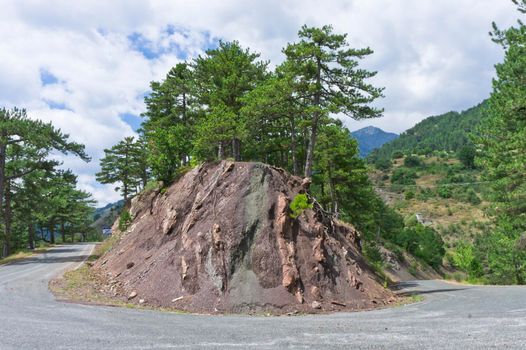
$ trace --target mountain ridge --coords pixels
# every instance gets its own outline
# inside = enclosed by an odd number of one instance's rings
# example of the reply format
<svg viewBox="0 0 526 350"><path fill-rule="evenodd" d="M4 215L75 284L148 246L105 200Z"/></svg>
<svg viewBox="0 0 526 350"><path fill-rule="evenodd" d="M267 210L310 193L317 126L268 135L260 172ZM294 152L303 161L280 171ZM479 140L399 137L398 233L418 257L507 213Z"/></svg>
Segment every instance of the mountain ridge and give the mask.
<svg viewBox="0 0 526 350"><path fill-rule="evenodd" d="M476 128L485 117L485 111L487 104L486 100L477 105L460 112L452 111L442 114L428 117L416 124L411 128L402 133L399 137L384 144L372 152L369 156L373 161L380 159L391 159L393 153L398 151L406 154L413 153L417 153L422 154L437 151L458 152L462 147L471 145L469 134L476 130Z"/></svg>
<svg viewBox="0 0 526 350"><path fill-rule="evenodd" d="M364 158L370 154L373 150L379 148L384 144L393 140L397 138L399 135L395 133L387 132L377 127L372 126L368 126L352 132L351 131L352 136L357 140L360 153L360 156Z"/></svg>

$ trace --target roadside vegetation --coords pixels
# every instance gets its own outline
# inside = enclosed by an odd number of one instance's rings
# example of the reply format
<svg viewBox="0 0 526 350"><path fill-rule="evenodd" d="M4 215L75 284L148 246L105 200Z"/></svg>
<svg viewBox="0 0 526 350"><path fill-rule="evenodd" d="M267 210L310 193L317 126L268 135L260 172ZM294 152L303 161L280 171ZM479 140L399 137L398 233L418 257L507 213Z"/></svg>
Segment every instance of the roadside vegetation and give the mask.
<svg viewBox="0 0 526 350"><path fill-rule="evenodd" d="M6 257L0 259L0 265L2 265L23 260L34 256L41 253L44 253L50 249L53 245L43 242L39 242L37 247L33 249L26 249L28 248L18 250L10 255Z"/></svg>
<svg viewBox="0 0 526 350"><path fill-rule="evenodd" d="M526 68L526 25L520 21L515 26L502 31L495 23L491 36L494 42L502 46L505 52L505 61L496 65L497 77L493 82L493 91L489 99L481 104L462 113L451 112L444 115L428 118L371 154L367 160L374 168L371 177L378 191L389 205L406 218L418 214L423 225L436 231L444 242L446 251L444 265L451 268L448 277L478 283L503 284L526 284L526 175L524 166L526 162L526 88L524 84ZM522 15L526 14L526 1L515 0L515 4Z"/></svg>
<svg viewBox="0 0 526 350"><path fill-rule="evenodd" d="M89 161L89 157L85 154L83 145L69 141L69 136L56 129L52 124L28 118L25 110L15 108L13 109L0 109L0 240L1 246L0 257L7 257L14 253L23 254L24 251L30 251L43 242L51 244L79 239L88 240L92 234L89 228L92 221L93 203L90 194L77 189L77 178L71 171L62 169L54 154L58 153L74 155L85 161Z"/></svg>

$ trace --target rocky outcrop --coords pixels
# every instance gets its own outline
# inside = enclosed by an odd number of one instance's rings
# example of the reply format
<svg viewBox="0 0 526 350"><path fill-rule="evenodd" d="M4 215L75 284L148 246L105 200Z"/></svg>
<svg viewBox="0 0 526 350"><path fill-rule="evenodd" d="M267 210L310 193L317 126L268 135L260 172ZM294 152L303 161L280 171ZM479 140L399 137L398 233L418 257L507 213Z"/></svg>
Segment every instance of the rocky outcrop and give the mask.
<svg viewBox="0 0 526 350"><path fill-rule="evenodd" d="M165 191L153 191L134 198L130 211L133 221L118 243L95 264L94 269L107 279L116 295L127 299L132 292L148 304L197 312L266 312L283 313L296 311L313 312L370 308L393 300L392 294L378 283L361 256L359 234L352 226L331 220L320 208L307 209L296 219L291 218L289 206L295 196L305 191L308 184L281 169L258 163L224 162L208 163L190 171Z"/></svg>

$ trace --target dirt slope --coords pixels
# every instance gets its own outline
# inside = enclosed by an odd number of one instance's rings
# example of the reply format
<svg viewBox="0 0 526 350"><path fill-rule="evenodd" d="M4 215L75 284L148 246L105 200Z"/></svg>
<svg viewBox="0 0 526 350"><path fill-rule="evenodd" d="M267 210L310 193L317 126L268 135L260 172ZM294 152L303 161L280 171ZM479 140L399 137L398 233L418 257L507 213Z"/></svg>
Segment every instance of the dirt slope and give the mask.
<svg viewBox="0 0 526 350"><path fill-rule="evenodd" d="M130 212L134 220L117 244L95 264L94 269L104 276L115 295L155 306L171 307L194 312L263 312L284 313L293 311L308 312L369 308L393 301L393 295L378 283L361 257L359 235L352 226L330 220L319 210L307 209L296 220L290 217L289 205L294 196L305 191L308 184L280 169L259 163L225 162L206 164L192 170L162 193L158 191L143 194L133 200Z"/></svg>

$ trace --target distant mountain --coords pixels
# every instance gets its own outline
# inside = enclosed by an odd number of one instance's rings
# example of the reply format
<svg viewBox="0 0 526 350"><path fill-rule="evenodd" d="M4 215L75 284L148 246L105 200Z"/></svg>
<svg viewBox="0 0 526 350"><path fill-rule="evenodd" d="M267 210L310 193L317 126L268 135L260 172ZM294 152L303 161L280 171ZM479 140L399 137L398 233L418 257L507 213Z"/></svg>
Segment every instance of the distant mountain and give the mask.
<svg viewBox="0 0 526 350"><path fill-rule="evenodd" d="M103 207L96 209L93 218L94 222L92 225L98 229L101 233L105 228L111 228L111 227L116 219L120 214L120 212L124 204L124 199L114 203L111 203Z"/></svg>
<svg viewBox="0 0 526 350"><path fill-rule="evenodd" d="M379 128L371 126L369 126L358 130L351 133L358 142L359 149L361 157L365 157L371 152L375 149L379 148L384 144L397 138L399 136L394 133L386 132Z"/></svg>
<svg viewBox="0 0 526 350"><path fill-rule="evenodd" d="M385 144L370 154L370 159L391 159L394 152L411 153L420 153L428 151L441 151L456 152L466 145L470 144L469 135L478 126L485 116L486 100L478 105L462 112L449 112L441 115L428 117L403 133L396 139Z"/></svg>

